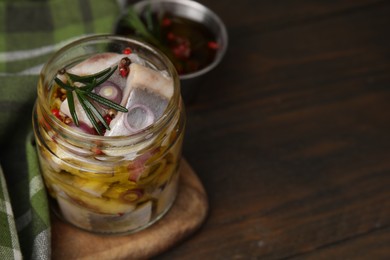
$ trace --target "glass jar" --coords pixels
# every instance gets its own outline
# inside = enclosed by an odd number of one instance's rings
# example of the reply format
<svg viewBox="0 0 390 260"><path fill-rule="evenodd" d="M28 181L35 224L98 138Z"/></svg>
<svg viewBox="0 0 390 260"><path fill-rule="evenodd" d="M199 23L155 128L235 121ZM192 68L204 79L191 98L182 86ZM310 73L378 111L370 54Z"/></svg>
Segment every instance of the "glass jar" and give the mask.
<svg viewBox="0 0 390 260"><path fill-rule="evenodd" d="M107 35L96 35L83 38L67 45L55 53L42 70L38 85L38 95L33 114L33 125L41 170L54 212L62 219L84 230L101 233L129 233L144 229L162 217L169 209L173 203L177 193L179 180L178 170L180 161L185 122L185 116L180 93L178 76L172 64L161 52L146 44L133 39ZM76 130L60 120L51 111L51 102L54 80L59 70L78 63L98 53L107 52L121 53L129 48L145 61L147 66L152 69L162 71L173 80L173 93L162 116L156 121L139 132L126 136L103 136L84 133Z"/></svg>

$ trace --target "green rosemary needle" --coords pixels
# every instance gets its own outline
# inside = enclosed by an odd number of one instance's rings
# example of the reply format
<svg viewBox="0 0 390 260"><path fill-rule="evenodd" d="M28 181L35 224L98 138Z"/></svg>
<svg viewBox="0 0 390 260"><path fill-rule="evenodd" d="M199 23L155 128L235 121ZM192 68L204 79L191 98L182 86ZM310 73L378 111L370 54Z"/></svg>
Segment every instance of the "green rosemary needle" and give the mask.
<svg viewBox="0 0 390 260"><path fill-rule="evenodd" d="M135 9L131 6L129 6L126 15L122 18L121 22L126 26L134 30L137 35L142 39L154 45L164 52L165 54L169 56L170 52L168 48L164 45L161 39L161 34L159 26L155 26L153 22L151 6L149 5L144 13L145 15L145 23L144 23Z"/></svg>
<svg viewBox="0 0 390 260"><path fill-rule="evenodd" d="M58 86L66 90L66 96L68 101L68 105L71 116L76 126L79 126L79 122L75 107L74 97L77 98L88 118L99 135L103 135L104 132L98 122L100 122L105 129L110 130L109 126L99 111L91 101L92 100L112 109L122 112L129 112L126 108L112 101L92 92L93 89L108 80L115 71L118 66L113 66L94 74L81 76L66 72L65 68L58 72L66 77L66 83L57 77L54 79ZM75 83L80 83L84 85L78 88Z"/></svg>

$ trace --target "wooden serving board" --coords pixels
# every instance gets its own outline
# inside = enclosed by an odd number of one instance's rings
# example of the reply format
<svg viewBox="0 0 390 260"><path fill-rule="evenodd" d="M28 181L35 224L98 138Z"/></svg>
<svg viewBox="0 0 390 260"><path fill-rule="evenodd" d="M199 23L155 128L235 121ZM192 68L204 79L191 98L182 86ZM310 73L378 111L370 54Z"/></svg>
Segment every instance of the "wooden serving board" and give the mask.
<svg viewBox="0 0 390 260"><path fill-rule="evenodd" d="M151 226L139 232L133 234L113 236L99 235L81 230L66 223L60 220L52 214L52 259L146 259L159 254L172 247L179 242L190 235L201 226L207 216L208 208L208 204L207 195L200 181L195 173L188 163L183 158L180 168L180 178L179 191L175 203L167 214L157 222Z"/></svg>

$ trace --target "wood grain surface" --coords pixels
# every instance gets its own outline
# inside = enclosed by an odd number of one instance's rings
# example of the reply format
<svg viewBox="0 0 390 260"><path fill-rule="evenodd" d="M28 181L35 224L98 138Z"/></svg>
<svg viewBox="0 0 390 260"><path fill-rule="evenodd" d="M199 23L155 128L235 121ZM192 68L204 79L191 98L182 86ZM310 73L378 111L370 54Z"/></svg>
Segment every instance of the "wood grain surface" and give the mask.
<svg viewBox="0 0 390 260"><path fill-rule="evenodd" d="M203 187L198 178L186 161L183 159L180 168L180 182L178 195L174 204L168 213L161 219L148 228L136 233L128 235L110 236L99 235L83 231L63 222L53 215L52 220L53 224L52 229L52 259L62 259L66 260L73 259L103 259L148 259L176 245L196 231L206 219L208 208L207 196Z"/></svg>
<svg viewBox="0 0 390 260"><path fill-rule="evenodd" d="M340 0L319 1L297 0L266 1L262 0L199 0L218 14L227 26L230 41L228 51L222 63L208 75L203 84L199 86L197 99L187 107L188 120L183 153L202 181L209 197L210 216L199 233L154 259L390 259L390 15L390 1L358 0L354 1Z"/></svg>

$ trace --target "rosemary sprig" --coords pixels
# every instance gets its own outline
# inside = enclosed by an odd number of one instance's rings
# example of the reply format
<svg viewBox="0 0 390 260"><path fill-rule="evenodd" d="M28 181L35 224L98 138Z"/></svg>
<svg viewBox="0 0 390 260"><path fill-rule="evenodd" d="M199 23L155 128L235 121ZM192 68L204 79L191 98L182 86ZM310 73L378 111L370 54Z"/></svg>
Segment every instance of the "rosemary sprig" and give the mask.
<svg viewBox="0 0 390 260"><path fill-rule="evenodd" d="M76 126L79 126L79 120L76 112L73 91L88 118L99 135L103 135L103 131L98 122L99 120L104 128L110 130L109 126L99 111L91 101L92 100L111 108L121 112L129 112L126 108L112 101L92 92L92 90L110 78L117 68L119 66L113 66L94 74L82 76L66 72L65 68L58 72L66 77L66 83L57 77L54 79L60 88L65 89L70 113L73 120ZM78 88L75 83L82 83L84 85Z"/></svg>
<svg viewBox="0 0 390 260"><path fill-rule="evenodd" d="M155 25L153 21L151 4L150 6L149 4L144 12L145 24L141 18L141 14L138 14L136 10L130 5L127 10L127 14L122 19L122 23L126 26L132 29L139 37L148 42L152 44L163 52L172 61L176 60L172 52L164 43L161 37L161 26ZM160 20L159 23L161 23L161 19L162 13L158 14Z"/></svg>
<svg viewBox="0 0 390 260"><path fill-rule="evenodd" d="M78 127L79 124L78 117L76 112L75 111L74 99L72 91L66 91L66 94L68 102L69 109L74 122Z"/></svg>
<svg viewBox="0 0 390 260"><path fill-rule="evenodd" d="M134 30L139 36L148 42L151 43L162 50L167 51L166 47L160 41L159 37L155 37L155 35L159 36L160 32L158 30L158 26L154 26L152 18L152 11L149 5L145 12L146 25L141 19L139 15L132 6L128 6L127 15L123 18L123 22L128 26Z"/></svg>

